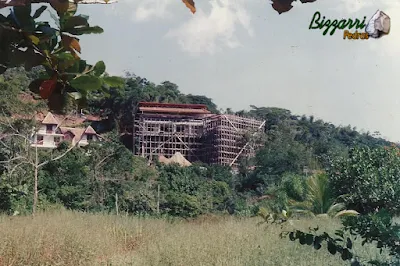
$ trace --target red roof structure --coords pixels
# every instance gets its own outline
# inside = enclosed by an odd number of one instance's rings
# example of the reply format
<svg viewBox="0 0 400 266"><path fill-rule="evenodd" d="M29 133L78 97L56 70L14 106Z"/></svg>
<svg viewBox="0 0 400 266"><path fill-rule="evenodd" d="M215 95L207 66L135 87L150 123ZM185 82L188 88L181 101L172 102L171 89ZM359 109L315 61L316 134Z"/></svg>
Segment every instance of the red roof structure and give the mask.
<svg viewBox="0 0 400 266"><path fill-rule="evenodd" d="M225 114L213 114L207 109L207 105L201 104L179 104L148 102L140 102L134 125L137 138L134 142L134 153L152 161L156 158L170 157L178 152L190 162L199 161L204 163L225 165L237 168L239 159L254 156L255 149L259 147L245 139L246 132L256 134L252 131L258 132L262 132L265 121Z"/></svg>
<svg viewBox="0 0 400 266"><path fill-rule="evenodd" d="M171 108L181 108L200 109L207 109L207 106L203 104L182 104L166 103L148 102L139 102L139 107L152 107Z"/></svg>
<svg viewBox="0 0 400 266"><path fill-rule="evenodd" d="M51 125L58 125L59 123L56 118L55 118L51 112L48 112L48 113L44 119L43 118L42 124Z"/></svg>
<svg viewBox="0 0 400 266"><path fill-rule="evenodd" d="M97 134L93 128L89 125L84 132L85 134L96 135L97 135Z"/></svg>
<svg viewBox="0 0 400 266"><path fill-rule="evenodd" d="M202 104L178 104L164 103L144 102L140 102L139 105L139 110L140 112L149 113L156 113L161 114L159 113L180 114L210 114L211 112L207 110L207 106Z"/></svg>

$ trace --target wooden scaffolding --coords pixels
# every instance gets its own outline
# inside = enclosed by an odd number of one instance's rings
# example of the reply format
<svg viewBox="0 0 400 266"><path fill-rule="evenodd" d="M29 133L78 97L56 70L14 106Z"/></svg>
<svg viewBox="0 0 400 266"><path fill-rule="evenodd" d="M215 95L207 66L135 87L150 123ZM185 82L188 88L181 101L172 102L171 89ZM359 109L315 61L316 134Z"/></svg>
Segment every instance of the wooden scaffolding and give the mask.
<svg viewBox="0 0 400 266"><path fill-rule="evenodd" d="M203 117L210 114L205 105L171 104L149 103L143 102L139 104L138 112L136 116L135 127L135 154L147 158L151 162L161 154L169 158L179 151L189 162L202 161L200 157L202 146L201 140L203 132Z"/></svg>
<svg viewBox="0 0 400 266"><path fill-rule="evenodd" d="M146 158L150 161L154 161L158 156L163 155L169 158L179 151L188 161L193 162L200 161L205 163L212 164L226 165L236 168L241 157L246 156L253 156L255 148L248 139L244 138L245 134L252 130L254 132L263 130L265 122L254 119L231 115L214 115L210 113L205 105L197 104L172 104L140 102L135 121L135 154Z"/></svg>
<svg viewBox="0 0 400 266"><path fill-rule="evenodd" d="M254 134L258 132L262 132L265 124L265 121L242 117L234 115L214 115L204 119L205 137L205 146L204 151L208 154L206 162L210 164L216 164L230 166L234 168L237 168L241 158L254 156L256 147L251 142L251 135L250 139L246 139L246 133Z"/></svg>

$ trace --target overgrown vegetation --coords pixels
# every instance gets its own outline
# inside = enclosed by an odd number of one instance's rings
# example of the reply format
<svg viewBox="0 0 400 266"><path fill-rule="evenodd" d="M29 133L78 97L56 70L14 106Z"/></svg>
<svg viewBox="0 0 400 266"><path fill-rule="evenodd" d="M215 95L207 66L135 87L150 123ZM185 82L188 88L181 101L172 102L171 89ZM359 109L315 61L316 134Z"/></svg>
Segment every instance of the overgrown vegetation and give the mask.
<svg viewBox="0 0 400 266"><path fill-rule="evenodd" d="M248 112L242 111L237 113L267 120L263 145L253 160L241 162L239 173L233 174L228 167L202 165L197 163L187 168L159 165L149 167L144 159L134 157L130 151L132 138L130 134L135 105L140 101L151 101L185 103L205 103L212 111L218 111L212 100L204 96L183 95L175 84L168 82L156 85L132 74L127 74L124 78L124 90L111 88L109 96L95 92L88 94L88 112L108 117L94 125L96 130L105 134L107 141L100 146L93 144L85 148L76 148L59 160L47 164L38 171L40 202L44 204L62 204L70 209L79 210L116 212L116 196L118 211L131 213L162 214L190 217L209 212L222 212L251 215L256 214L259 206L268 205L278 212L288 208L288 204L294 200L299 202L308 200L306 176L324 169L335 158L344 158L351 147L359 146L376 147L388 145L388 142L345 128L336 127L322 121L293 115L288 111L275 108L254 108ZM0 152L3 161L10 163L2 165L3 184L12 188L9 193L6 189L2 196L8 199L2 211L25 213L31 211L27 207L31 197L33 176L27 165L18 165L19 161L14 160L18 148L20 156L31 156L35 154L28 144L15 136L2 139L3 148ZM45 109L42 101L36 99L35 104L24 102L18 95L30 94L27 86L41 69L35 69L33 74L26 72L22 69L14 69L6 72L0 84L6 89L1 91L7 104L2 105L2 111L5 116L28 113L32 114L36 111ZM16 130L22 135L29 137L32 120L22 119L14 119L11 134ZM39 161L45 161L68 149L61 147L53 152L39 151ZM10 132L10 125L3 120L0 126L3 134ZM274 194L274 200L256 200L270 194ZM15 194L14 190L23 187L23 194ZM71 105L68 112L76 110L77 106ZM321 155L321 146L327 151Z"/></svg>
<svg viewBox="0 0 400 266"><path fill-rule="evenodd" d="M235 266L250 265L265 265L269 266L282 265L318 266L323 265L339 266L344 264L341 259L319 251L315 251L307 247L299 246L294 243L283 241L279 238L280 227L271 227L257 226L258 218L237 219L232 217L225 217L206 215L190 221L132 217L60 211L52 211L37 215L34 220L29 217L0 217L0 236L2 240L0 244L0 253L1 263L5 265L92 265L199 265L231 265ZM318 225L322 221L306 219L295 223L295 228L301 229ZM362 249L363 253L373 258L382 256L367 244ZM324 221L323 229L332 233L338 226L337 221Z"/></svg>
<svg viewBox="0 0 400 266"><path fill-rule="evenodd" d="M301 244L313 245L317 249L321 248L321 243L326 242L328 251L333 255L339 253L344 261L350 261L352 265L400 265L400 225L392 219L399 213L397 194L399 187L398 177L399 161L399 150L396 146L376 149L364 148L357 148L350 151L348 159L339 158L333 161L331 167L328 171L333 192L340 196L343 204L358 211L361 215L354 217L346 217L343 221L342 229L336 231L335 235L326 233L319 234L317 229L307 233L298 230L287 233L291 241L299 240ZM363 245L367 243L373 243L380 252L387 252L390 256L385 259L368 259L360 255L357 250L353 250L353 243L356 238L361 240Z"/></svg>
<svg viewBox="0 0 400 266"><path fill-rule="evenodd" d="M400 227L392 220L399 212L399 185L400 161L399 150L395 145L350 127L338 127L313 117L297 116L285 109L253 106L248 110L234 112L230 109L220 110L207 96L182 94L176 84L166 81L158 85L128 72L124 77L110 77L102 60L92 66L78 56L81 50L78 35L103 32L100 27L89 25L87 16L77 14L78 2L50 0L55 27L39 19L48 6L40 6L33 12L31 2L0 0L0 8L14 6L7 16L0 14L0 178L0 212L11 215L35 213L36 209L49 211L55 208L68 208L70 212L42 214L31 220L26 217L3 217L0 254L0 264L37 265L49 264L90 265L102 262L152 264L221 264L238 265L283 264L310 265L310 259L318 265L329 263L340 265L338 258L315 252L276 240L280 227L268 227L269 234L249 225L252 219L217 218L212 224L191 219L207 214L229 214L237 216L261 216L265 221L284 225L302 222L309 226L309 232L298 228L284 231L280 234L319 250L325 245L330 254L340 254L342 260L353 264L400 265ZM227 167L204 165L198 162L189 167L158 164L150 167L145 159L133 156L130 150L136 142L132 136L132 123L139 101L206 104L211 112L231 113L266 120L265 134L258 139L262 147L252 159L241 162L238 174ZM49 110L65 114L81 111L102 116L103 120L93 125L107 140L100 145L93 143L84 148L70 147L65 143L50 151L30 147L30 139L36 124L35 113ZM280 6L273 1L273 7L281 13L290 10L292 1ZM335 228L325 228L325 233L319 234L320 224L335 223ZM184 4L194 13L195 1L183 0ZM147 231L143 233L140 217L145 217ZM297 256L303 260L283 260L282 256ZM180 239L173 246L170 230ZM115 213L114 222L109 216L92 213ZM70 211L85 211L93 214L77 214ZM310 215L324 220L307 220ZM369 250L355 246L369 244ZM342 228L338 228L337 218L341 218ZM135 230L128 224L136 221ZM310 227L316 221L319 226ZM132 217L120 218L121 214Z"/></svg>
<svg viewBox="0 0 400 266"><path fill-rule="evenodd" d="M204 103L215 112L232 112L228 110L218 110L212 100L204 96L182 94L174 83L167 82L157 85L132 74L125 75L123 89L111 88L109 94L94 92L87 94L88 106L85 112L100 115L105 119L93 125L107 140L100 145L93 143L86 147L70 149L66 143L52 151L38 150L38 162L47 162L38 168L37 179L31 167L33 161L19 161L14 158L35 158L36 152L27 141L35 124L33 119L35 111L46 111L46 105L41 99L25 102L23 95L31 97L27 85L42 70L35 68L33 73L18 69L7 70L2 76L0 83L3 100L0 126L1 132L0 168L1 174L0 195L2 212L10 214L29 214L32 210L34 194L37 190L38 210L47 210L59 205L69 209L90 212L102 212L144 216L194 218L208 213L242 216L255 216L261 212L271 213L267 217L274 219L283 217L282 221L302 219L307 215L340 217L359 212L361 218L348 219L342 231L352 230L366 239L376 239L363 229L368 220L359 220L374 214L375 209L388 209L390 218L398 213L397 184L399 158L397 148L387 141L357 132L349 127L337 127L312 117L296 116L283 109L254 107L249 111L239 111L238 114L267 120L264 135L257 141L262 141L262 147L253 159L241 162L238 173L233 173L228 167L204 165L198 162L189 167L157 164L149 167L145 159L133 156L131 151L132 145L132 122L138 101L151 101L185 103ZM325 239L331 247L335 244L337 252L345 252L344 259L354 258L350 249L341 249L332 236L324 234L317 241ZM377 225L377 232L391 232L397 228L390 228L386 220L383 227ZM378 247L393 248L386 239L380 239ZM79 106L72 104L62 112L74 113ZM52 160L64 154L61 160ZM302 237L302 233L297 233L298 238ZM21 118L22 114L31 114ZM310 238L310 233L304 235Z"/></svg>

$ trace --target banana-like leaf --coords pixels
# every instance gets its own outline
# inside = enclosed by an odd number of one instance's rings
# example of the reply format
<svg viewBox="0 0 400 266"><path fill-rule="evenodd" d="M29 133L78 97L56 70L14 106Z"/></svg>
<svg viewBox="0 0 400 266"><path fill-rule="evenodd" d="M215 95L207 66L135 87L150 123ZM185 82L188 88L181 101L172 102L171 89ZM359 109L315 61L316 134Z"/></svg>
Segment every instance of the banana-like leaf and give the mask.
<svg viewBox="0 0 400 266"><path fill-rule="evenodd" d="M339 212L334 216L335 218L340 217L355 216L359 215L360 214L356 211L354 210L343 210Z"/></svg>
<svg viewBox="0 0 400 266"><path fill-rule="evenodd" d="M298 214L310 217L315 217L315 214L311 211L306 209L294 208L289 210L292 212L290 213L297 214Z"/></svg>
<svg viewBox="0 0 400 266"><path fill-rule="evenodd" d="M328 215L332 217L333 216L337 213L345 209L345 205L342 203L335 203L337 204L332 204L329 208L327 212Z"/></svg>

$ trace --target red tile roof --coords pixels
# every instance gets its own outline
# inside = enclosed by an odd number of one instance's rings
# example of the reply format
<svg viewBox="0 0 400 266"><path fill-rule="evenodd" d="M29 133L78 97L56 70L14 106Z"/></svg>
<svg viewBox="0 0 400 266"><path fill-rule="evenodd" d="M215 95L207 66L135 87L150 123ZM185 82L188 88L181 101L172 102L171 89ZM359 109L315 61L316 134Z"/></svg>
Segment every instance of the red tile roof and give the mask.
<svg viewBox="0 0 400 266"><path fill-rule="evenodd" d="M48 112L45 118L43 119L42 124L54 125L58 125L59 123L59 121L55 118L51 112Z"/></svg>
<svg viewBox="0 0 400 266"><path fill-rule="evenodd" d="M207 106L203 104L182 104L166 103L148 102L139 102L139 107L154 107L169 108L173 108L198 109L206 109L207 111Z"/></svg>
<svg viewBox="0 0 400 266"><path fill-rule="evenodd" d="M88 126L85 131L84 133L86 134L90 134L97 135L96 131L90 126Z"/></svg>
<svg viewBox="0 0 400 266"><path fill-rule="evenodd" d="M64 127L60 127L61 132L64 134L66 134L68 132L72 133L74 135L73 139L75 142L79 141L82 137L83 133L84 135L85 129L83 128L78 128Z"/></svg>
<svg viewBox="0 0 400 266"><path fill-rule="evenodd" d="M139 107L139 111L143 112L156 113L168 113L187 114L208 114L211 112L205 109L201 109L181 108L173 108L151 107Z"/></svg>
<svg viewBox="0 0 400 266"><path fill-rule="evenodd" d="M82 125L84 122L89 121L101 121L101 118L97 116L91 115L86 116L84 117L73 115L64 115L52 114L52 116L59 122L56 124L60 123L66 126L71 126L73 127ZM13 114L12 117L18 119L30 119L34 118L36 121L40 122L44 121L45 117L46 117L43 113L39 112L37 114L27 115Z"/></svg>

